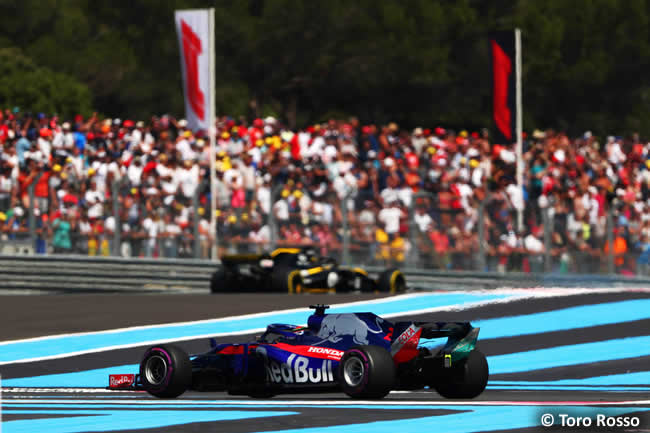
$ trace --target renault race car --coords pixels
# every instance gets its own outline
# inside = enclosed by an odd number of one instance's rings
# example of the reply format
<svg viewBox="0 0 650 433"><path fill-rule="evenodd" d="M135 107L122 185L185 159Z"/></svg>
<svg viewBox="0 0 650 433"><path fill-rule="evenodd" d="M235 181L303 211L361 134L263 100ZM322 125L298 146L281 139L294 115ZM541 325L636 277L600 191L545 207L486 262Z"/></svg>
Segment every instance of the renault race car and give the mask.
<svg viewBox="0 0 650 433"><path fill-rule="evenodd" d="M406 280L402 272L396 269L389 269L379 274L376 280L370 277L366 271L360 268L349 268L341 266L332 258L319 256L313 248L279 248L268 254L234 255L225 256L221 258L222 265L211 275L211 293L238 291L259 292L311 293L318 292L349 292L353 291L370 292L374 291L395 293L406 290Z"/></svg>
<svg viewBox="0 0 650 433"><path fill-rule="evenodd" d="M256 341L240 344L217 344L211 339L211 349L206 353L190 356L174 345L157 345L146 350L137 375L109 375L109 389L142 389L159 398L175 398L187 390L202 391L226 391L231 394L265 398L284 393L342 391L353 398L382 398L392 390L408 390L431 387L446 398L473 398L481 394L487 384L489 372L485 356L475 348L479 330L467 322L420 322L404 321L393 323L372 313L325 314L326 306L317 304L315 313L309 316L306 326L272 323Z"/></svg>

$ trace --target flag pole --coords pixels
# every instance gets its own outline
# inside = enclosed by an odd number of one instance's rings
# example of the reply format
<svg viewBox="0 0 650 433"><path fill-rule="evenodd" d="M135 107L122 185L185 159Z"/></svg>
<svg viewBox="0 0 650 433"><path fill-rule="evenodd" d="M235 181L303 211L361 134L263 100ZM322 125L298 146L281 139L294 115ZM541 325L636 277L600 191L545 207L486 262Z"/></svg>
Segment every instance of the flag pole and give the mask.
<svg viewBox="0 0 650 433"><path fill-rule="evenodd" d="M214 262L218 260L218 237L216 215L217 206L216 177L216 143L215 110L216 106L215 101L215 45L214 8L210 8L208 13L209 21L209 35L208 39L209 51L209 89L210 95L209 104L209 122L208 129L210 150L209 148L210 168L210 195L211 199L210 220L210 231L214 237L211 248L211 258Z"/></svg>
<svg viewBox="0 0 650 433"><path fill-rule="evenodd" d="M517 137L516 146L516 178L517 186L521 195L522 204L524 204L523 186L523 162L522 149L523 145L522 140L522 68L521 45L521 29L515 28L515 52L516 74L516 133ZM524 230L523 208L517 208L517 226L520 231Z"/></svg>

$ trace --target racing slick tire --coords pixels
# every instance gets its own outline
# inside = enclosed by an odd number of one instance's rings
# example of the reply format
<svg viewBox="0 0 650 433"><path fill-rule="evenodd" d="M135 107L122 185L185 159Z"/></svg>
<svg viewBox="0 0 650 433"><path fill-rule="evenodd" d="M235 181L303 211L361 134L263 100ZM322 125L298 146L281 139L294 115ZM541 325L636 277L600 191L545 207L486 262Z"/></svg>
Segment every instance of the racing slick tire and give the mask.
<svg viewBox="0 0 650 433"><path fill-rule="evenodd" d="M449 369L449 374L435 383L434 387L439 394L446 398L450 398L469 399L474 398L481 394L487 385L489 374L489 367L485 355L478 350L474 350L469 353L467 358Z"/></svg>
<svg viewBox="0 0 650 433"><path fill-rule="evenodd" d="M271 284L274 292L282 292L292 294L302 292L303 286L302 276L300 274L300 270L294 269L281 268L274 271L271 276Z"/></svg>
<svg viewBox="0 0 650 433"><path fill-rule="evenodd" d="M140 364L140 379L144 389L152 395L161 398L174 398L180 396L190 387L192 379L192 365L188 355L181 349L172 345L159 345L151 347L147 350Z"/></svg>
<svg viewBox="0 0 650 433"><path fill-rule="evenodd" d="M406 279L403 273L399 270L395 268L391 268L386 270L380 274L377 280L377 287L380 292L384 292L393 293L402 292L406 290Z"/></svg>
<svg viewBox="0 0 650 433"><path fill-rule="evenodd" d="M351 348L345 352L340 361L338 372L338 378L341 389L349 396L353 398L379 399L385 397L395 385L395 366L391 354L383 348L378 346L363 345Z"/></svg>
<svg viewBox="0 0 650 433"><path fill-rule="evenodd" d="M211 293L221 293L230 292L234 291L232 285L233 287L233 280L231 272L226 269L225 267L221 266L212 274L210 282L210 287Z"/></svg>

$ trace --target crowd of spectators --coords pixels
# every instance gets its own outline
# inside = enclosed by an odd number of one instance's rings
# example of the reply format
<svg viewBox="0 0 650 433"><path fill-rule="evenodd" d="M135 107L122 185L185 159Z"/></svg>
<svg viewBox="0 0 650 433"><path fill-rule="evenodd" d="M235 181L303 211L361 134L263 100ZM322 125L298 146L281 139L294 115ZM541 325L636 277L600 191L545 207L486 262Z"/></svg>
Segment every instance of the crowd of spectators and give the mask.
<svg viewBox="0 0 650 433"><path fill-rule="evenodd" d="M350 251L355 262L405 262L430 268L541 271L546 267L556 271L598 272L604 270L606 253L610 252L606 222L608 209L612 210L614 263L620 273L646 272L650 258L650 143L642 143L638 136L597 138L588 132L576 139L552 130L532 132L524 141L524 190L516 186L514 146L491 143L487 131L454 131L442 128L403 130L396 123L363 125L355 118L328 121L293 131L272 117L254 119L219 117L216 125L217 213L219 252L252 252L266 249L274 236L278 245L315 245L322 254L340 254L343 243L343 226L349 227ZM69 120L42 113L32 114L14 109L0 112L0 229L3 245L23 241L29 233L29 208L34 208L37 253L119 254L123 256L208 257L215 237L210 228L209 143L205 134L188 130L186 121L166 115L142 121L76 116ZM485 251L486 263L478 263L479 251ZM517 212L523 212L523 227L518 226ZM479 238L481 221L484 228L482 246ZM117 229L120 233L119 245L114 244Z"/></svg>

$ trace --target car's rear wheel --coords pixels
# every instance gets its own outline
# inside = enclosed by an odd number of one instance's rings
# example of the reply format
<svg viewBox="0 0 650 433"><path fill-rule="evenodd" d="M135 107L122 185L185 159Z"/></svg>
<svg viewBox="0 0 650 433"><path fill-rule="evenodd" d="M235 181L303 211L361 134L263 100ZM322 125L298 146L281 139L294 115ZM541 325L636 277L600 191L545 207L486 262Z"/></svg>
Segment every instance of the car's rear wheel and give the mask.
<svg viewBox="0 0 650 433"><path fill-rule="evenodd" d="M210 282L210 288L212 293L219 293L232 292L236 291L233 285L234 279L231 272L221 265L216 271L212 274Z"/></svg>
<svg viewBox="0 0 650 433"><path fill-rule="evenodd" d="M467 358L456 365L443 371L444 376L441 376L434 385L437 392L442 396L446 398L452 398L469 399L474 398L481 394L487 385L489 374L489 369L485 355L476 349L469 353Z"/></svg>
<svg viewBox="0 0 650 433"><path fill-rule="evenodd" d="M140 379L145 390L156 397L163 398L175 398L182 394L190 387L192 378L192 366L188 356L183 350L175 346L169 345L160 345L149 348L146 352L140 364Z"/></svg>
<svg viewBox="0 0 650 433"><path fill-rule="evenodd" d="M377 283L378 290L381 292L396 293L405 291L407 287L406 284L406 279L403 273L400 270L392 268L394 269L389 269L381 273L378 278Z"/></svg>
<svg viewBox="0 0 650 433"><path fill-rule="evenodd" d="M271 278L274 291L292 294L297 293L302 293L304 287L302 277L300 274L300 270L292 269L279 269L274 271Z"/></svg>
<svg viewBox="0 0 650 433"><path fill-rule="evenodd" d="M382 398L388 394L395 385L395 367L391 354L382 347L365 345L352 348L345 352L340 362L338 372L338 380L342 390L349 396L353 398L366 398L375 399Z"/></svg>

